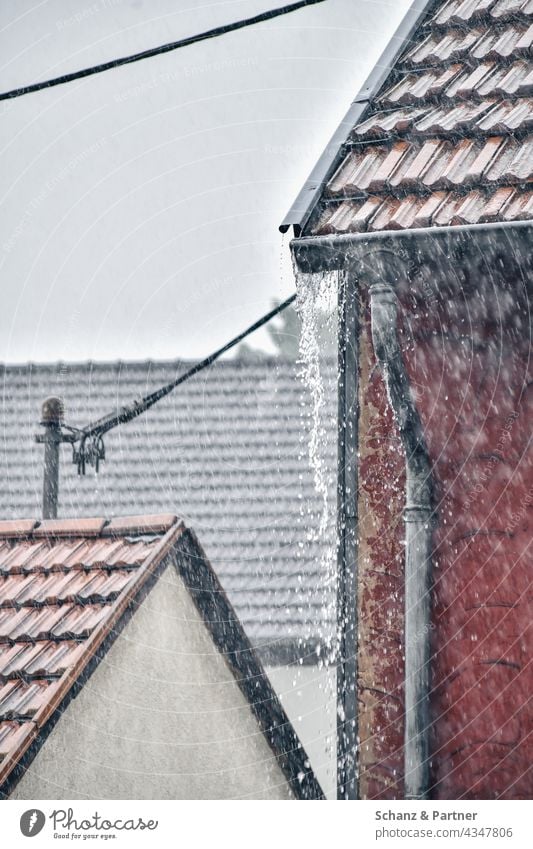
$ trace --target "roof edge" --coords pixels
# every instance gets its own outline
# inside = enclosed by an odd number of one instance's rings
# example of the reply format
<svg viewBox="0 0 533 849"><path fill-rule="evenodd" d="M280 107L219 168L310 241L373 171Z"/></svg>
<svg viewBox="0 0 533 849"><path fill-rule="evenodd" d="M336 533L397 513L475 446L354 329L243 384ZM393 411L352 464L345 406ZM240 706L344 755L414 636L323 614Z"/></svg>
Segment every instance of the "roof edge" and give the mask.
<svg viewBox="0 0 533 849"><path fill-rule="evenodd" d="M0 520L0 539L10 540L52 538L52 539L86 537L91 539L119 535L164 535L176 525L183 525L181 518L171 513L166 514L142 514L130 516L121 516L108 519L101 517L90 517L47 519L20 519Z"/></svg>
<svg viewBox="0 0 533 849"><path fill-rule="evenodd" d="M125 377L129 377L129 370L137 368L143 368L147 370L147 378L151 369L168 368L181 369L195 365L201 362L201 358L185 358L177 360L165 358L157 359L150 358L138 359L95 360L88 358L84 360L68 360L56 359L48 361L16 361L10 362L0 361L0 372L28 369L37 372L57 372L61 373L79 370L85 373L89 370L94 372L115 370L119 377L124 373ZM250 368L256 365L286 363L291 365L294 361L291 357L265 351L261 351L261 359L252 361L236 356L227 356L219 359L211 368L220 366Z"/></svg>
<svg viewBox="0 0 533 849"><path fill-rule="evenodd" d="M284 219L278 229L285 234L292 225L295 237L300 236L316 205L320 191L340 162L343 147L352 129L363 117L372 100L376 95L388 77L399 55L424 16L429 13L432 6L436 5L436 0L413 0L410 7L350 106Z"/></svg>
<svg viewBox="0 0 533 849"><path fill-rule="evenodd" d="M217 648L224 658L259 725L266 740L297 799L326 799L323 791L311 767L308 756L274 690L260 660L216 575L195 534L191 529L186 529L175 545L177 569Z"/></svg>
<svg viewBox="0 0 533 849"><path fill-rule="evenodd" d="M301 273L318 273L343 270L364 257L364 252L371 253L381 249L390 250L396 249L399 256L403 250L411 250L415 245L418 251L426 244L430 253L434 252L435 240L440 240L448 246L471 236L488 239L492 236L503 238L519 237L524 243L524 250L528 251L530 232L533 228L533 220L519 220L517 221L499 221L425 228L336 234L304 237L291 240L290 245L295 264Z"/></svg>

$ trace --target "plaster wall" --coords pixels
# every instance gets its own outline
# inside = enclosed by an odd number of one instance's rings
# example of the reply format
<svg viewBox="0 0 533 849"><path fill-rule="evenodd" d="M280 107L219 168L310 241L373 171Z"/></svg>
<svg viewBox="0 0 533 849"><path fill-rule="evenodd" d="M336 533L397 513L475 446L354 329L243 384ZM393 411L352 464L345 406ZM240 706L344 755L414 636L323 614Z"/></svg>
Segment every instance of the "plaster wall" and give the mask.
<svg viewBox="0 0 533 849"><path fill-rule="evenodd" d="M320 668L316 665L268 667L267 672L271 682L291 722L309 757L312 768L327 799L336 799L336 676L334 667Z"/></svg>
<svg viewBox="0 0 533 849"><path fill-rule="evenodd" d="M14 799L235 799L242 798L289 799L291 790L227 664L217 650L174 565L170 565L133 615L90 678L69 705L10 797Z"/></svg>

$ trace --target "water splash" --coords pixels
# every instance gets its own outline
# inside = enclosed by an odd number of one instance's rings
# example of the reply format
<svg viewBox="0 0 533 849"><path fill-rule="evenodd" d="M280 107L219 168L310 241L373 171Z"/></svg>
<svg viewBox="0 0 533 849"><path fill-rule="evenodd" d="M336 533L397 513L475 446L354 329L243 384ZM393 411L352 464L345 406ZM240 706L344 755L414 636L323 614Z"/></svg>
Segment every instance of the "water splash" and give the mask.
<svg viewBox="0 0 533 849"><path fill-rule="evenodd" d="M322 597L323 622L321 628L324 651L319 653L318 668L329 666L335 659L336 581L336 554L337 550L335 482L336 478L336 420L329 411L335 407L335 401L327 396L336 391L337 331L337 303L338 277L336 273L311 275L302 275L296 272L297 297L296 306L301 322L299 353L300 376L307 388L310 404L303 412L303 435L307 442L307 453L315 490L318 496L318 510L307 508L308 520L307 542L319 550L320 580L316 590ZM331 369L332 358L336 366Z"/></svg>
<svg viewBox="0 0 533 849"><path fill-rule="evenodd" d="M321 508L317 537L323 539L331 522L332 512L330 501L330 493L332 481L332 470L326 463L324 448L328 440L328 428L331 424L327 417L326 390L320 363L324 354L322 342L325 337L331 337L332 311L331 306L334 301L337 289L337 274L318 275L303 275L297 272L296 277L297 293L296 308L301 320L301 333L299 342L300 364L300 375L309 391L312 403L310 414L311 422L308 443L308 453L316 492L320 496Z"/></svg>

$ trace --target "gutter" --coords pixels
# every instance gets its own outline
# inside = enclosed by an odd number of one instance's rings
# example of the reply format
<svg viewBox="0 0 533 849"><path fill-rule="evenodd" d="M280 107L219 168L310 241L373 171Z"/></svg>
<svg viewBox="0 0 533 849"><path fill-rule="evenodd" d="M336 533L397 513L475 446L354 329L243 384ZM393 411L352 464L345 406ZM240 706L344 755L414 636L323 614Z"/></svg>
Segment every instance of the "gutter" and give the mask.
<svg viewBox="0 0 533 849"><path fill-rule="evenodd" d="M285 233L292 226L296 237L300 236L318 201L323 188L340 163L344 155L344 147L354 126L363 120L371 103L387 79L398 57L424 17L429 13L437 0L413 0L412 4L372 71L365 81L319 159L279 228L280 232Z"/></svg>
<svg viewBox="0 0 533 849"><path fill-rule="evenodd" d="M533 233L533 220L520 220L489 223L441 226L432 228L421 228L406 230L390 230L305 237L291 240L290 246L297 268L303 273L321 273L345 268L350 263L362 263L366 252L371 251L375 245L378 251L389 248L401 259L408 256L408 252L417 251L416 262L422 264L425 250L434 260L437 248L445 259L446 252L462 246L470 237L474 237L478 245L483 244L483 253L487 247L492 252L499 246L497 241L513 238L513 250L524 249L524 259L530 260L531 233Z"/></svg>

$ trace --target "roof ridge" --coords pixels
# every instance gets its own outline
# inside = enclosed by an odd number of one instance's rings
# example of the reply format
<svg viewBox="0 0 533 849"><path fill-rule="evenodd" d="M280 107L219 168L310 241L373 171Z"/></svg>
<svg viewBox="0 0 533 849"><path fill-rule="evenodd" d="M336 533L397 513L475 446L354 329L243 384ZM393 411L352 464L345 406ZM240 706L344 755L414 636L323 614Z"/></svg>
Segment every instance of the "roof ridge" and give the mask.
<svg viewBox="0 0 533 849"><path fill-rule="evenodd" d="M0 539L37 539L45 537L62 538L94 537L119 535L124 533L137 534L141 533L152 534L166 533L172 526L180 521L175 514L142 514L138 515L107 519L100 517L89 517L39 520L33 519L24 519L4 520L0 521Z"/></svg>
<svg viewBox="0 0 533 849"><path fill-rule="evenodd" d="M171 359L107 360L95 361L91 359L70 361L59 360L40 362L29 361L25 362L0 362L0 370L9 371L13 370L30 369L41 372L55 370L59 372L63 369L85 369L90 368L95 371L124 368L126 370L138 367L150 367L159 368L179 366L190 366L202 361L202 357L195 358ZM231 357L223 358L212 364L211 368L225 366L234 366L251 368L273 363L286 365L296 363L295 358L267 352L261 350L261 359L248 359L244 357Z"/></svg>

